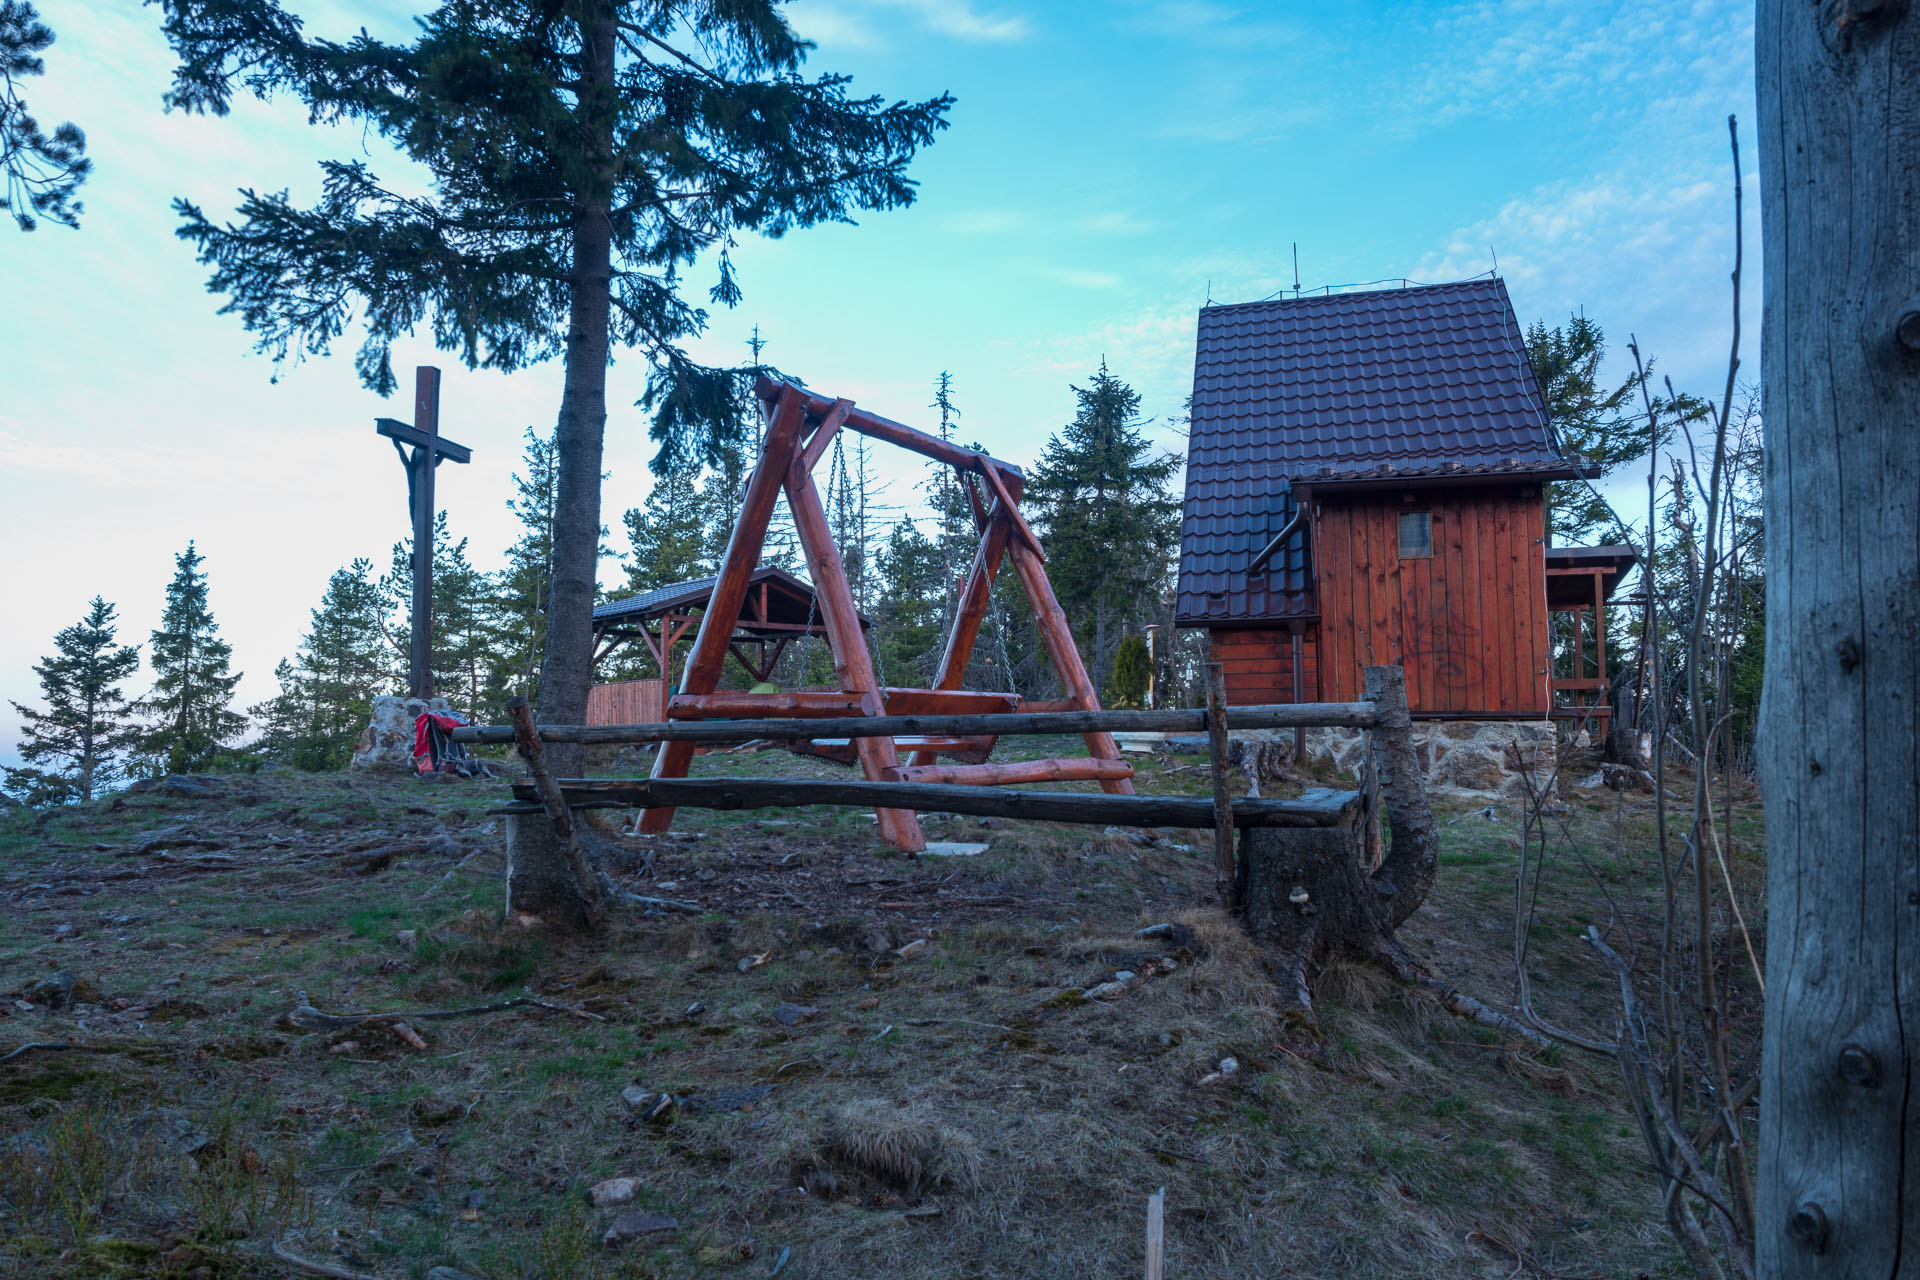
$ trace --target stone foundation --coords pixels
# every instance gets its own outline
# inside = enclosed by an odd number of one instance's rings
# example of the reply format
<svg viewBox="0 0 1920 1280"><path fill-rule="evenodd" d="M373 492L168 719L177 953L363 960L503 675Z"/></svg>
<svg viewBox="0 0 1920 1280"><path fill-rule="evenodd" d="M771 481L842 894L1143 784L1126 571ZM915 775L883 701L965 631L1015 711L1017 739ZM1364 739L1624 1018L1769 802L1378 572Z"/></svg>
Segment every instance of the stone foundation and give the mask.
<svg viewBox="0 0 1920 1280"><path fill-rule="evenodd" d="M373 700L371 722L356 743L349 768L356 771L413 773L414 769L413 754L417 719L423 713L452 714L451 706L443 697L426 700L381 695Z"/></svg>
<svg viewBox="0 0 1920 1280"><path fill-rule="evenodd" d="M1523 791L1522 770L1532 770L1544 783L1552 772L1557 746L1557 730L1552 721L1415 721L1413 727L1414 748L1430 794L1496 798ZM1310 763L1328 764L1348 778L1358 779L1362 766L1364 734L1359 729L1315 728L1306 732L1306 751ZM1244 736L1278 739L1292 746L1292 730L1248 731Z"/></svg>

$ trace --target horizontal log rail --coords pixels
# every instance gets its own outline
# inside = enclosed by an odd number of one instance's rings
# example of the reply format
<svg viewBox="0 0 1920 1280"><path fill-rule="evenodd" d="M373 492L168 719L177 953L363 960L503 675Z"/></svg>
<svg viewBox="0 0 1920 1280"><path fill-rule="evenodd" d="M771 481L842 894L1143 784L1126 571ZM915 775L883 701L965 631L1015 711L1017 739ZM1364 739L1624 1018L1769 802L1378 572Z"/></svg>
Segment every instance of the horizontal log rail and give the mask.
<svg viewBox="0 0 1920 1280"><path fill-rule="evenodd" d="M920 811L1100 825L1209 829L1214 826L1214 806L1211 798L1001 790L988 787L911 782L816 780L770 778L662 779L625 780L560 780L559 788L569 808L702 808L727 810L826 805L872 808L905 807ZM1359 793L1320 791L1299 799L1237 799L1231 809L1236 826L1329 827L1349 823ZM543 811L531 784L514 784L516 804L493 811L500 813L531 813Z"/></svg>
<svg viewBox="0 0 1920 1280"><path fill-rule="evenodd" d="M606 745L666 741L718 743L762 739L793 741L829 736L836 738L923 736L933 737L1065 735L1091 732L1201 734L1207 731L1207 712L1199 709L1151 711L1079 711L968 715L848 716L801 720L765 718L598 726L538 725L542 741ZM1267 729L1326 726L1371 729L1382 727L1382 718L1372 702L1282 704L1230 708L1227 719L1234 729ZM454 741L473 744L512 743L514 730L508 725L459 726L449 733Z"/></svg>
<svg viewBox="0 0 1920 1280"><path fill-rule="evenodd" d="M950 765L903 766L889 771L888 778L895 781L967 785L1017 785L1038 782L1063 781L1095 781L1113 779L1130 779L1135 775L1132 766L1126 761L1080 758L1050 758L1015 762Z"/></svg>

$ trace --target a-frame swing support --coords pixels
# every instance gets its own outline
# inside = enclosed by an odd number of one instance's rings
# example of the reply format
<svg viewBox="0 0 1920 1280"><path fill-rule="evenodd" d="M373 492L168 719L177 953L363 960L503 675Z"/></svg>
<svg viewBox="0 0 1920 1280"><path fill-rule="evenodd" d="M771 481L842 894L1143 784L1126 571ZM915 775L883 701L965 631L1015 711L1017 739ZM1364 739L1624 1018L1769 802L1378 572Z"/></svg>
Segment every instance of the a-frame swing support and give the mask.
<svg viewBox="0 0 1920 1280"><path fill-rule="evenodd" d="M933 690L912 692L924 712L975 710L981 696L961 689L1002 558L1010 556L1072 709L1099 710L1097 697L1045 572L1045 551L1017 507L1025 477L1012 465L784 381L763 377L757 384L765 425L764 442L681 680L682 692L668 703L668 719L698 719L708 714L781 716L799 704L795 695L726 693L723 704L713 698L777 499L784 492L808 564L842 692L845 716L881 716L888 693L878 686L845 571L811 470L843 427L956 468L972 502L980 543L965 582ZM903 767L893 738L855 738L858 762L870 782L955 781L988 784L1037 778L1098 780L1108 794L1132 795L1131 773L1109 732L1085 733L1090 760L936 766L934 749L917 748ZM882 808L876 810L882 838L894 848L916 852L926 844L913 810ZM695 748L691 741L662 743L651 770L654 778L684 778ZM642 831L658 833L671 826L672 808L649 808L641 820ZM830 731L830 715L822 717L823 731Z"/></svg>

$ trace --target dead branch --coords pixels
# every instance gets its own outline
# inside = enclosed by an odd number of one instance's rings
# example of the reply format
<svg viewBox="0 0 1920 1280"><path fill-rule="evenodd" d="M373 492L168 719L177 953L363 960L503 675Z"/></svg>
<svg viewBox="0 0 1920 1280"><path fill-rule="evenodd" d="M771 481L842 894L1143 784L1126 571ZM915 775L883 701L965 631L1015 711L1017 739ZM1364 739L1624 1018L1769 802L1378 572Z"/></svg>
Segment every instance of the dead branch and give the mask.
<svg viewBox="0 0 1920 1280"><path fill-rule="evenodd" d="M1553 1047L1556 1042L1532 1027L1479 1001L1440 979L1396 945L1381 948L1381 959L1401 980L1425 987L1436 995L1443 1008L1472 1022L1517 1036L1541 1047Z"/></svg>
<svg viewBox="0 0 1920 1280"><path fill-rule="evenodd" d="M372 1023L436 1020L486 1015L527 1007L605 1022L604 1017L574 1006L563 1005L531 997L519 997L487 1005L441 1010L400 1011L337 1014L326 1013L306 1004L298 1005L281 1017L284 1023L305 1031L330 1031L347 1030Z"/></svg>
<svg viewBox="0 0 1920 1280"><path fill-rule="evenodd" d="M286 1249L283 1243L275 1241L269 1247L272 1256L289 1267L335 1280L381 1280L376 1276L305 1258Z"/></svg>

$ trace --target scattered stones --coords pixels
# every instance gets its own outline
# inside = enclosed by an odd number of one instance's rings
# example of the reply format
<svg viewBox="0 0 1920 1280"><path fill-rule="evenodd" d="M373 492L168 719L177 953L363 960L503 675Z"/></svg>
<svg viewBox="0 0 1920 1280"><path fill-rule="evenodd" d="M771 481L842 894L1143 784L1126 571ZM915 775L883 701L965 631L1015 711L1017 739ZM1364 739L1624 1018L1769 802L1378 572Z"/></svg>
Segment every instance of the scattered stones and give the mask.
<svg viewBox="0 0 1920 1280"><path fill-rule="evenodd" d="M724 1113L751 1108L771 1095L774 1091L773 1086L751 1086L701 1095L694 1095L680 1100L679 1105L686 1113L694 1115Z"/></svg>
<svg viewBox="0 0 1920 1280"><path fill-rule="evenodd" d="M911 959L924 953L930 949L930 940L921 938L909 942L897 949L894 954L901 959Z"/></svg>
<svg viewBox="0 0 1920 1280"><path fill-rule="evenodd" d="M225 791L226 785L222 778L199 775L166 775L161 777L136 780L125 789L126 794L157 794L173 798L192 799L204 799L217 797Z"/></svg>
<svg viewBox="0 0 1920 1280"><path fill-rule="evenodd" d="M645 1212L631 1212L619 1215L602 1236L603 1244L609 1247L618 1247L653 1236L678 1230L678 1220Z"/></svg>
<svg viewBox="0 0 1920 1280"><path fill-rule="evenodd" d="M1220 1084L1237 1073L1240 1065L1235 1058L1229 1056L1221 1059L1216 1070L1202 1077L1198 1083L1202 1086L1210 1086Z"/></svg>
<svg viewBox="0 0 1920 1280"><path fill-rule="evenodd" d="M638 1179L633 1177L615 1177L603 1181L593 1186L588 1193L590 1201L595 1207L605 1207L630 1202L635 1198L640 1184Z"/></svg>
<svg viewBox="0 0 1920 1280"><path fill-rule="evenodd" d="M800 1005L790 1002L784 1002L774 1009L773 1016L776 1021L785 1026L795 1026L818 1015L820 1011L817 1007Z"/></svg>
<svg viewBox="0 0 1920 1280"><path fill-rule="evenodd" d="M166 1108L154 1108L136 1115L128 1123L128 1132L137 1140L150 1140L161 1153L173 1156L189 1156L211 1144L211 1137L195 1125L191 1118L181 1112Z"/></svg>

